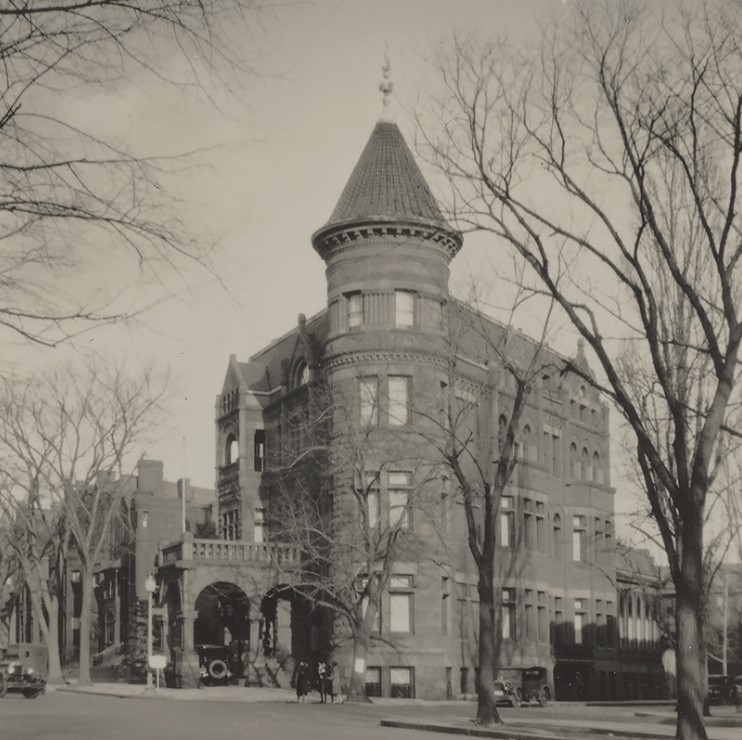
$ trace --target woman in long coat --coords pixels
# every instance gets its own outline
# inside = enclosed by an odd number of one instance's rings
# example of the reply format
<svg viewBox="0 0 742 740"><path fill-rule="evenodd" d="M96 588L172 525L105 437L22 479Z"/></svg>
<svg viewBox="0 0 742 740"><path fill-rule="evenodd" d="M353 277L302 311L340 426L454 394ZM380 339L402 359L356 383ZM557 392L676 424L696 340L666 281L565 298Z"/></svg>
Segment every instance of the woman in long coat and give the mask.
<svg viewBox="0 0 742 740"><path fill-rule="evenodd" d="M331 686L330 690L331 696L331 701L334 705L337 696L338 703L341 703L340 693L341 695L341 678L337 662L333 661L331 665L329 677Z"/></svg>
<svg viewBox="0 0 742 740"><path fill-rule="evenodd" d="M309 665L303 661L299 663L296 678L296 689L297 699L299 702L303 702L309 691Z"/></svg>

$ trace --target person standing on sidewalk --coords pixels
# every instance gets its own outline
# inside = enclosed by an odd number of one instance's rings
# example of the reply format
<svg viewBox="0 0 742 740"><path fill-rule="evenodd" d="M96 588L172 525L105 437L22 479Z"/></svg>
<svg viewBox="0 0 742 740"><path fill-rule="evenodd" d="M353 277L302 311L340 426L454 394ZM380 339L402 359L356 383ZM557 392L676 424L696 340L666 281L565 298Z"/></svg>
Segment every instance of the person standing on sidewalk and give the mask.
<svg viewBox="0 0 742 740"><path fill-rule="evenodd" d="M320 695L320 703L326 703L327 693L327 687L326 683L327 677L327 666L324 661L320 661L317 668L317 676L318 688Z"/></svg>
<svg viewBox="0 0 742 740"><path fill-rule="evenodd" d="M337 703L341 703L341 678L337 662L333 661L330 668L328 679L331 698L331 702L335 705L337 697Z"/></svg>
<svg viewBox="0 0 742 740"><path fill-rule="evenodd" d="M309 690L309 667L307 663L303 661L301 661L298 666L296 677L296 686L297 702L304 702Z"/></svg>

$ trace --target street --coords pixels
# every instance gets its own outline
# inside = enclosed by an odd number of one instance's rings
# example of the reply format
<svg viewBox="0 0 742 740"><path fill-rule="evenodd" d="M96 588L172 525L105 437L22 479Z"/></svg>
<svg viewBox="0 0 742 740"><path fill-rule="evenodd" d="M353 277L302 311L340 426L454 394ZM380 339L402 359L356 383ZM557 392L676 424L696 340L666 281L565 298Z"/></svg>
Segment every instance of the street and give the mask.
<svg viewBox="0 0 742 740"><path fill-rule="evenodd" d="M453 702L436 704L402 703L322 705L313 697L309 703L299 704L293 701L261 702L197 699L186 701L161 698L128 698L52 691L37 700L27 700L19 695L9 695L0 701L0 740L171 740L245 740L276 740L287 738L306 740L343 740L350 738L397 740L420 740L437 736L424 731L380 727L380 719L389 719L467 725L476 712L474 703ZM672 737L674 732L671 708L626 706L594 707L571 705L540 708L501 709L502 718L513 726L555 724L563 728L592 726L626 731L633 726L639 736L643 731ZM722 739L739 737L739 726L732 728L725 721L726 727L715 728L709 736ZM731 707L715 711L716 718L736 721Z"/></svg>

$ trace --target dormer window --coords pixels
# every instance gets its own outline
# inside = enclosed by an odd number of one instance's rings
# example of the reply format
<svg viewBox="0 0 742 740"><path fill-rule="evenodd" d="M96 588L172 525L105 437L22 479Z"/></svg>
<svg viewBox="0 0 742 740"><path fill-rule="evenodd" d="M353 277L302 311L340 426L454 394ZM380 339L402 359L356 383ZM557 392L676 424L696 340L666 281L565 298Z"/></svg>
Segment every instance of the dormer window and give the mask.
<svg viewBox="0 0 742 740"><path fill-rule="evenodd" d="M307 363L302 360L297 365L294 374L294 387L297 388L307 384L309 380L309 371Z"/></svg>
<svg viewBox="0 0 742 740"><path fill-rule="evenodd" d="M398 328L411 328L415 326L415 294L409 291L399 290L395 292L395 326Z"/></svg>
<svg viewBox="0 0 742 740"><path fill-rule="evenodd" d="M226 441L225 450L225 465L230 465L237 462L239 458L239 446L237 438L234 434L230 434Z"/></svg>
<svg viewBox="0 0 742 740"><path fill-rule="evenodd" d="M352 329L362 326L363 322L363 307L362 294L358 292L347 294L348 322L348 327Z"/></svg>

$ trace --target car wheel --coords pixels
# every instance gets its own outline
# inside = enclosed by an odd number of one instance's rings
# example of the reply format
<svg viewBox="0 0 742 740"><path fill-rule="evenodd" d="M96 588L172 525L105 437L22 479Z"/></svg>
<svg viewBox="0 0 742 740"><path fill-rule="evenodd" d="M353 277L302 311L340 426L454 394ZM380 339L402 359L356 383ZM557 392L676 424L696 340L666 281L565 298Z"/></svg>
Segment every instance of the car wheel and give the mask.
<svg viewBox="0 0 742 740"><path fill-rule="evenodd" d="M34 699L38 697L42 693L42 689L38 688L31 689L23 689L23 696L27 699Z"/></svg>
<svg viewBox="0 0 742 740"><path fill-rule="evenodd" d="M207 670L210 677L215 680L220 681L226 678L228 671L228 667L225 661L218 659L214 659L208 665Z"/></svg>
<svg viewBox="0 0 742 740"><path fill-rule="evenodd" d="M510 696L510 700L512 708L520 708L522 701L521 690L516 688Z"/></svg>

